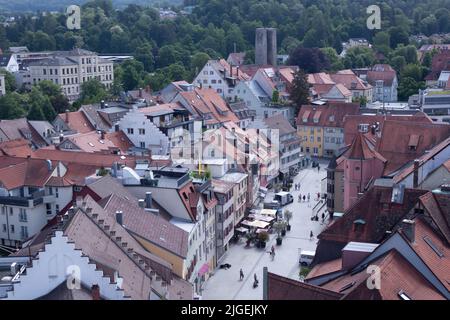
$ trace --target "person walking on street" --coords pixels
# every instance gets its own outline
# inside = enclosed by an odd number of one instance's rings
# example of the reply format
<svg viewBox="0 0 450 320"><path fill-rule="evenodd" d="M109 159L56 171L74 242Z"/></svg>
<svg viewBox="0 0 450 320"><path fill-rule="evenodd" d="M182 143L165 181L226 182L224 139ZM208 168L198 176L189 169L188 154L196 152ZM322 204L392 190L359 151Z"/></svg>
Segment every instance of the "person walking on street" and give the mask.
<svg viewBox="0 0 450 320"><path fill-rule="evenodd" d="M310 193L308 193L307 198L308 202L310 202Z"/></svg>
<svg viewBox="0 0 450 320"><path fill-rule="evenodd" d="M317 166L318 172L320 172L320 165Z"/></svg>
<svg viewBox="0 0 450 320"><path fill-rule="evenodd" d="M241 282L244 278L244 274L242 268L240 270L240 280Z"/></svg>
<svg viewBox="0 0 450 320"><path fill-rule="evenodd" d="M325 218L325 213L322 213L322 217L321 215L322 219L322 224L324 222Z"/></svg>
<svg viewBox="0 0 450 320"><path fill-rule="evenodd" d="M301 202L302 196L301 198L301 194L299 194L298 197L298 202Z"/></svg>
<svg viewBox="0 0 450 320"><path fill-rule="evenodd" d="M313 233L311 230L310 232L310 239L311 241L313 237Z"/></svg>
<svg viewBox="0 0 450 320"><path fill-rule="evenodd" d="M275 247L272 245L270 254L273 262L275 255Z"/></svg>
<svg viewBox="0 0 450 320"><path fill-rule="evenodd" d="M303 196L303 202L307 201L306 200L306 196L304 194Z"/></svg>

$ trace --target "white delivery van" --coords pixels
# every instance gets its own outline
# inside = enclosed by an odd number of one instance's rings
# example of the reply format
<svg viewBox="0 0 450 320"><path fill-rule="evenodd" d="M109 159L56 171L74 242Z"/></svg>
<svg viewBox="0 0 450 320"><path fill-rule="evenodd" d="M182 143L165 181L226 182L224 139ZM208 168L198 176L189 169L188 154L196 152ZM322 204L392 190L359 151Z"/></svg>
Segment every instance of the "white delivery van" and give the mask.
<svg viewBox="0 0 450 320"><path fill-rule="evenodd" d="M303 266L310 266L315 256L315 251L311 251L301 250L299 260L299 264Z"/></svg>

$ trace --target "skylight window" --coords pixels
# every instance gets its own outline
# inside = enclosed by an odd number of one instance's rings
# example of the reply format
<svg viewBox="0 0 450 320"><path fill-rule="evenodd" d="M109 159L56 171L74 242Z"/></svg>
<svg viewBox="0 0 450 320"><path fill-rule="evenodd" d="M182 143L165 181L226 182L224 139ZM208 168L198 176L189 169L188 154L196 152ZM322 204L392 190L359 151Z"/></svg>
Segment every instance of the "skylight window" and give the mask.
<svg viewBox="0 0 450 320"><path fill-rule="evenodd" d="M398 296L403 300L413 300L402 290L401 289L398 293Z"/></svg>
<svg viewBox="0 0 450 320"><path fill-rule="evenodd" d="M89 143L88 142L89 146L94 147L94 144L90 142Z"/></svg>
<svg viewBox="0 0 450 320"><path fill-rule="evenodd" d="M354 281L342 287L339 291L340 292L346 291L347 290L354 286L357 283Z"/></svg>
<svg viewBox="0 0 450 320"><path fill-rule="evenodd" d="M438 255L441 259L444 255L434 243L428 236L424 236L423 238L424 240L437 255Z"/></svg>

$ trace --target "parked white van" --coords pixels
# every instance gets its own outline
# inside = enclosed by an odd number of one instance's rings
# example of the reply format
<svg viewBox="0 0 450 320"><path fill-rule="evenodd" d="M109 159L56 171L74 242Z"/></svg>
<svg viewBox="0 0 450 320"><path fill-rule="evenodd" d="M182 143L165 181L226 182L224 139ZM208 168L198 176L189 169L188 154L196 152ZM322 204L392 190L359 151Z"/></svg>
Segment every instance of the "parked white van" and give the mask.
<svg viewBox="0 0 450 320"><path fill-rule="evenodd" d="M303 250L300 252L299 263L300 265L305 266L309 266L312 262L315 256L315 251L309 251Z"/></svg>

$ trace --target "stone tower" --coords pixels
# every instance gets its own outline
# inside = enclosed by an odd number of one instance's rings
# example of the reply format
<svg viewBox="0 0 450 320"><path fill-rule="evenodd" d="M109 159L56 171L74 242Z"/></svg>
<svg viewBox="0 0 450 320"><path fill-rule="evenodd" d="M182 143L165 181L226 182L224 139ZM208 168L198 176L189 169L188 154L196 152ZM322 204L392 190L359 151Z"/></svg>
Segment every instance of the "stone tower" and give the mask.
<svg viewBox="0 0 450 320"><path fill-rule="evenodd" d="M257 28L255 35L255 65L269 65L276 66L277 62L277 45L276 28Z"/></svg>

